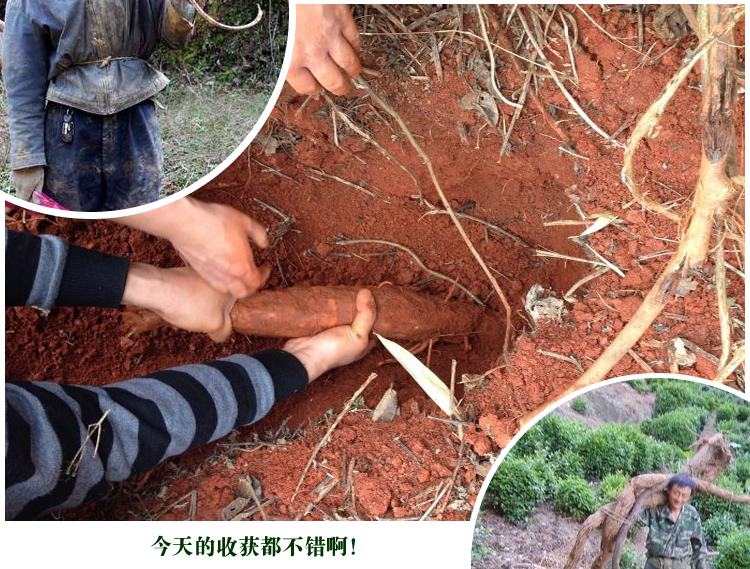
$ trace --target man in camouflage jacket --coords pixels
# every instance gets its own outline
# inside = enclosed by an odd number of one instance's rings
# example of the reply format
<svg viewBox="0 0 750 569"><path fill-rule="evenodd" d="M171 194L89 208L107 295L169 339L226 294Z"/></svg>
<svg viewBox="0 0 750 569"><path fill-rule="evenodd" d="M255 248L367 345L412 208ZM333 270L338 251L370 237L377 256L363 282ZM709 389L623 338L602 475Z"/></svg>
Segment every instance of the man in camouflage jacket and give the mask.
<svg viewBox="0 0 750 569"><path fill-rule="evenodd" d="M187 0L58 0L51 2L36 0L8 0L2 50L4 54L3 77L8 97L11 146L11 177L19 198L31 201L42 192L68 209L80 211L108 211L132 207L158 200L162 175L162 139L152 97L167 86L168 79L146 62L160 42L174 49L184 46L193 31L194 9Z"/></svg>
<svg viewBox="0 0 750 569"><path fill-rule="evenodd" d="M679 474L672 477L667 484L667 503L644 511L640 523L648 528L646 569L710 569L707 556L707 549L699 514L695 508L687 503L695 490L695 484L691 477L685 474Z"/></svg>

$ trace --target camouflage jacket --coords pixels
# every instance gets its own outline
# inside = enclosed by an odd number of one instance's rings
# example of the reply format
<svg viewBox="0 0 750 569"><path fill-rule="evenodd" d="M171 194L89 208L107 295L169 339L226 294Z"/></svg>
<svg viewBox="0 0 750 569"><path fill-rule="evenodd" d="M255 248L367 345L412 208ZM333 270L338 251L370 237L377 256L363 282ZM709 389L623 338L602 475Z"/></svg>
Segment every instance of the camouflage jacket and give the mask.
<svg viewBox="0 0 750 569"><path fill-rule="evenodd" d="M152 97L167 85L168 79L146 62L160 42L174 48L183 46L192 34L194 10L187 0L56 0L52 2L40 0L9 0L6 7L6 19L3 37L3 78L7 92L11 142L11 169L46 165L44 149L44 109L47 100L99 115L114 114Z"/></svg>
<svg viewBox="0 0 750 569"><path fill-rule="evenodd" d="M699 514L693 506L685 504L675 523L669 516L669 507L667 503L644 511L638 524L648 527L648 534L646 546L649 563L656 569L710 569L707 554L707 549Z"/></svg>

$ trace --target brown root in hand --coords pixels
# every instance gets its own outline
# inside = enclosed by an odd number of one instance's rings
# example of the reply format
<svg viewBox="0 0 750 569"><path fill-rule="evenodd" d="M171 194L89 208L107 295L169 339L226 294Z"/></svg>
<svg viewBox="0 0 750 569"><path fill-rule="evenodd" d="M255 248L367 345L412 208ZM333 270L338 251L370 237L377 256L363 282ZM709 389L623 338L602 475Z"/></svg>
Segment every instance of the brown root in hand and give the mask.
<svg viewBox="0 0 750 569"><path fill-rule="evenodd" d="M290 338L311 336L332 327L349 324L353 321L356 314L356 296L361 287L326 286L322 287L296 287L275 291L262 291L237 302L232 310L231 315L234 331L260 337ZM469 334L477 330L485 312L482 308L473 304L458 302L445 303L440 299L410 290L396 287L369 288L373 293L378 308L374 331L388 338L396 340L424 340L440 337ZM147 311L126 311L126 319L134 334L155 329L165 324L158 316Z"/></svg>

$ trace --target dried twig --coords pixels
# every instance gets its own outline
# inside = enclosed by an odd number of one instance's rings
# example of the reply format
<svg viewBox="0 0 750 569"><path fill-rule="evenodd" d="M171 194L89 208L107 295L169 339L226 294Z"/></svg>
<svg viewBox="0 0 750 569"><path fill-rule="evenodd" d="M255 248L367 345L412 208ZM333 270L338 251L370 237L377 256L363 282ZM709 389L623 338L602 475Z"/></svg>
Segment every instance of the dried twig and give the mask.
<svg viewBox="0 0 750 569"><path fill-rule="evenodd" d="M354 80L355 86L365 90L369 96L393 117L399 125L409 141L425 163L435 187L445 208L449 213L450 217L470 251L484 272L505 309L506 315L506 332L504 340L504 348L503 352L506 358L508 357L511 332L511 325L512 313L510 305L504 293L484 260L476 249L466 233L461 223L452 208L436 177L430 158L418 143L398 113L386 102L375 93L366 81L360 77Z"/></svg>
<svg viewBox="0 0 750 569"><path fill-rule="evenodd" d="M345 246L359 244L378 244L385 245L397 248L411 255L414 260L422 270L437 278L447 281L454 285L468 295L475 302L481 306L485 306L483 302L467 288L451 277L427 267L414 251L403 245L391 241L376 239L358 239L356 240L340 240L335 242L335 244Z"/></svg>
<svg viewBox="0 0 750 569"><path fill-rule="evenodd" d="M328 443L331 435L341 420L346 414L352 406L354 402L378 375L373 372L347 402L342 410L333 422L319 443L317 444L302 473L290 501L294 501L307 473L312 465L319 451Z"/></svg>
<svg viewBox="0 0 750 569"><path fill-rule="evenodd" d="M724 254L724 236L719 238L717 246L714 253L715 275L715 284L718 309L718 317L720 325L720 333L722 349L721 357L718 364L719 370L723 370L730 358L732 339L731 340L732 330L731 321L728 304L726 282L726 268Z"/></svg>
<svg viewBox="0 0 750 569"><path fill-rule="evenodd" d="M428 509L422 516L418 521L425 521L435 508L449 488L451 486L447 483L444 488L440 492L431 505Z"/></svg>
<svg viewBox="0 0 750 569"><path fill-rule="evenodd" d="M309 171L323 177L335 180L343 184L362 192L371 197L376 198L377 194L358 184L351 182L340 177L335 175L329 174L322 170L317 168L308 167Z"/></svg>
<svg viewBox="0 0 750 569"><path fill-rule="evenodd" d="M111 409L107 409L99 420L95 423L88 425L86 435L75 455L66 469L65 474L66 476L75 477L83 459L84 452L88 443L94 435L96 435L96 439L92 453L93 457L97 454L101 436L102 425L106 418L110 410Z"/></svg>
<svg viewBox="0 0 750 569"><path fill-rule="evenodd" d="M669 210L666 206L652 200L644 195L634 180L633 159L636 149L643 138L648 135L654 137L658 133L657 126L665 110L666 106L676 91L688 76L693 67L718 38L736 25L744 10L739 10L716 31L707 37L695 50L689 59L685 61L677 72L663 89L660 95L638 122L629 138L625 147L621 177L636 201L648 210L661 214L674 221L679 221L681 218L679 214Z"/></svg>
<svg viewBox="0 0 750 569"><path fill-rule="evenodd" d="M733 356L724 368L719 369L715 381L722 383L726 383L729 377L738 367L744 363L745 359L745 341L741 340L738 344Z"/></svg>
<svg viewBox="0 0 750 569"><path fill-rule="evenodd" d="M496 65L494 55L494 51L488 37L482 8L478 3L476 6L483 37L487 46L490 62L490 72L491 86L496 97L506 104L513 107L522 108L522 104L515 103L507 99L501 92L496 81Z"/></svg>
<svg viewBox="0 0 750 569"><path fill-rule="evenodd" d="M563 295L563 299L569 302L573 303L578 301L572 295L576 290L586 283L592 280L601 276L610 270L609 267L601 266L592 273L582 278L571 286L571 288Z"/></svg>
<svg viewBox="0 0 750 569"><path fill-rule="evenodd" d="M585 370L579 361L575 358L571 356L566 356L553 352L537 349L537 353L556 359L570 363L577 367L582 374Z"/></svg>
<svg viewBox="0 0 750 569"><path fill-rule="evenodd" d="M154 519L159 520L162 516L182 503L189 497L190 500L187 520L192 521L195 519L197 504L197 490L192 490L180 498L179 498L159 512Z"/></svg>
<svg viewBox="0 0 750 569"><path fill-rule="evenodd" d="M417 179L411 171L397 158L389 151L381 145L368 133L351 120L333 101L324 91L321 95L331 108L348 127L353 131L375 147L388 159L392 161L396 164L410 176L421 195L421 190Z"/></svg>
<svg viewBox="0 0 750 569"><path fill-rule="evenodd" d="M480 218L454 210L455 215L460 218L472 221L484 226L491 231L496 232L514 241L523 247L527 248L531 248L531 245L518 236L497 224L489 222ZM425 204L431 209L426 215L450 215L447 211L438 208L424 199Z"/></svg>
<svg viewBox="0 0 750 569"><path fill-rule="evenodd" d="M533 46L536 50L542 63L550 74L553 80L574 109L589 126L589 127L606 140L616 146L623 147L624 145L615 140L598 126L585 112L578 103L567 90L554 69L546 58L541 48L531 32L525 19L522 13L519 11L518 16Z"/></svg>
<svg viewBox="0 0 750 569"><path fill-rule="evenodd" d="M209 23L214 26L223 30L230 31L242 31L253 27L260 22L264 13L259 4L256 4L258 11L256 18L252 21L243 25L227 25L220 22L205 12L202 6L195 0L188 0L199 14Z"/></svg>

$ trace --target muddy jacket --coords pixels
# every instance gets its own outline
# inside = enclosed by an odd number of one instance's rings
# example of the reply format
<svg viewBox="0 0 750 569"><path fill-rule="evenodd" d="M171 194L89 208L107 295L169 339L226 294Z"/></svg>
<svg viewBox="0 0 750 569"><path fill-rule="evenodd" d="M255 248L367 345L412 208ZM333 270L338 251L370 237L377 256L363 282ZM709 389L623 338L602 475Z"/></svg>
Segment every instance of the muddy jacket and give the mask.
<svg viewBox="0 0 750 569"><path fill-rule="evenodd" d="M695 508L688 504L684 505L676 523L669 518L669 508L668 503L643 512L639 525L647 526L649 531L646 546L647 550L648 564L655 569L710 569L707 557L707 549L699 514Z"/></svg>
<svg viewBox="0 0 750 569"><path fill-rule="evenodd" d="M168 79L145 61L161 42L173 48L182 47L192 33L194 10L187 0L56 0L52 2L37 0L9 0L7 4L3 49L4 58L3 75L8 97L11 141L11 169L46 165L44 149L44 117L45 99L99 115L112 115L152 97L167 85Z"/></svg>

